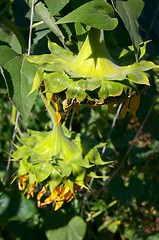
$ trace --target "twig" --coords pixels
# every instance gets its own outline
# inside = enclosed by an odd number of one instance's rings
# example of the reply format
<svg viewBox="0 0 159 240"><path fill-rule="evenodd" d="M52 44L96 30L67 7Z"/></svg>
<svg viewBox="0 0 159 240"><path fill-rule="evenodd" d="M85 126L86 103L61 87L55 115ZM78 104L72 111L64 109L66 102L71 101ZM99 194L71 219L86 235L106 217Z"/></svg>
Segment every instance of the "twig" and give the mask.
<svg viewBox="0 0 159 240"><path fill-rule="evenodd" d="M117 119L119 115L121 109L123 105L123 103L120 103L118 107L117 111L113 120L110 131L109 132L107 137L107 141L108 141L116 124ZM87 190L84 196L82 206L81 214L82 216L86 203L89 196L90 192ZM91 189L92 184L93 186L94 178L91 178L89 185L89 189ZM102 155L105 153L106 147L105 145L102 150Z"/></svg>
<svg viewBox="0 0 159 240"><path fill-rule="evenodd" d="M6 170L8 172L10 168L11 160L11 155L13 151L13 143L15 140L16 135L18 128L18 123L20 115L19 111L18 113L17 111L15 123L12 136L11 141L10 150L9 151L9 155L8 162Z"/></svg>
<svg viewBox="0 0 159 240"><path fill-rule="evenodd" d="M112 123L111 128L109 132L107 137L107 141L108 141L116 124L117 119L120 113L120 111L123 105L123 103L120 103L118 107L117 111ZM106 150L106 146L104 146L102 150L102 156L104 154Z"/></svg>
<svg viewBox="0 0 159 240"><path fill-rule="evenodd" d="M75 113L75 109L73 108L70 121L69 126L69 130L71 133L72 129L72 126Z"/></svg>
<svg viewBox="0 0 159 240"><path fill-rule="evenodd" d="M30 25L29 31L28 44L28 50L27 54L30 55L31 49L31 45L32 33L33 25L34 11L34 4L35 0L32 0L31 8L31 12Z"/></svg>
<svg viewBox="0 0 159 240"><path fill-rule="evenodd" d="M81 214L81 218L83 215L84 209L86 205L87 200L90 194L90 191L88 191L90 190L92 185L93 185L94 179L95 178L91 178L89 184L89 188L90 189L86 191L86 192L83 198L82 205Z"/></svg>

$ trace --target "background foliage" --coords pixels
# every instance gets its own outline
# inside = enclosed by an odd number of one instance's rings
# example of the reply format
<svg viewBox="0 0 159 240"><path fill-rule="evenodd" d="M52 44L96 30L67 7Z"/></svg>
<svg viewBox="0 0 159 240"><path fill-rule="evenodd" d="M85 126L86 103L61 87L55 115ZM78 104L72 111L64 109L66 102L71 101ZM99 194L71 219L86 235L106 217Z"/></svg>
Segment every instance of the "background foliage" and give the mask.
<svg viewBox="0 0 159 240"><path fill-rule="evenodd" d="M53 239L66 240L99 239L157 240L159 236L159 208L158 204L159 200L159 166L158 162L159 154L159 100L158 93L159 89L158 72L153 70L148 73L151 85L142 95L139 109L137 113L137 118L133 118L128 114L124 120L116 120L116 111L110 113L107 106L97 107L93 109L83 106L78 114L71 115L66 118L66 126L77 132L88 135L88 144L90 138L96 141L107 142L107 146L102 158L112 161L111 165L96 170L96 172L110 177L106 179L90 180L91 191L82 190L72 202L65 204L63 208L54 213L52 206L38 209L33 200L27 200L17 189L17 182L10 183L14 177L14 173L17 167L8 161L11 143L14 138L13 134L16 121L16 114L13 103L21 113L18 124L18 131L25 132L27 128L38 130L49 129L50 122L40 98L36 93L27 97L32 85L32 80L35 73L34 66L24 61L20 53L27 53L32 0L5 0L0 2L0 63L5 68L1 67L0 84L0 176L0 239ZM125 1L117 0L108 1L114 8L119 24L111 34L105 33L107 42L112 49L112 54L118 55L121 48L134 44L134 57L139 56L139 42L151 40L147 47L145 58L158 63L159 51L158 45L159 39L159 5L157 0L129 0ZM80 6L91 1L63 0L46 0L42 1L36 1L31 42L31 54L37 54L48 53L47 42L47 37L61 45L65 44L76 53L85 37L82 33L82 29L78 22L82 22L82 17L78 19L74 25L70 20L69 24L56 25L55 22ZM8 54L3 54L4 46L9 46ZM94 22L94 16L89 15L89 23ZM75 34L75 29L78 35Z"/></svg>

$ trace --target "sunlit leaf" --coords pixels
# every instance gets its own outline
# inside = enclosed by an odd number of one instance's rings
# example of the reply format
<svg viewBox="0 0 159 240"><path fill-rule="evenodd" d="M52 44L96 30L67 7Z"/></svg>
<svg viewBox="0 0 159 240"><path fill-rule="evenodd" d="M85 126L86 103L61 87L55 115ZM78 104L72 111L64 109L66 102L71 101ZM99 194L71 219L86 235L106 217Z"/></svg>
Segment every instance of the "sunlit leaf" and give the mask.
<svg viewBox="0 0 159 240"><path fill-rule="evenodd" d="M67 15L58 21L57 20L57 24L60 24L74 22L80 22L99 29L107 30L111 30L115 28L117 26L118 22L116 18L113 18L114 13L112 8L111 5L102 0L97 0L99 1L92 1L85 4L84 4Z"/></svg>

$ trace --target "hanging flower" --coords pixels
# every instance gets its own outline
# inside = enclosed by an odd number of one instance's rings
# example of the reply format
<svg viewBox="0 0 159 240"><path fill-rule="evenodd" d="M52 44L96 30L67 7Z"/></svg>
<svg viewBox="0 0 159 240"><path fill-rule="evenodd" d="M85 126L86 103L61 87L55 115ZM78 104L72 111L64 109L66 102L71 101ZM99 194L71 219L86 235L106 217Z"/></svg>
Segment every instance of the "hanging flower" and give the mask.
<svg viewBox="0 0 159 240"><path fill-rule="evenodd" d="M67 101L66 108L74 98L74 103L78 102L79 104L95 105L109 103L115 103L125 102L133 116L137 109L131 107L134 100L133 96L138 95L136 99L137 107L139 104L139 96L144 86L148 86L150 85L147 74L145 72L153 68L159 68L153 62L145 61L144 60L123 66L117 65L111 56L106 46L102 30L91 28L81 49L77 55L74 55L71 51L62 48L55 43L48 41L48 46L51 52L50 54L43 54L43 55L27 57L29 61L35 63L39 66L34 80L31 92L35 91L42 83L47 94L48 102L49 102L53 94L59 94L65 92L65 97Z"/></svg>
<svg viewBox="0 0 159 240"><path fill-rule="evenodd" d="M101 165L109 164L102 160L97 149L105 144L100 144L87 149L86 153L83 149L84 141L83 143L79 134L73 137L70 134L70 138L66 136L60 123L54 125L53 130L48 132L41 132L28 130L29 136L20 138L21 146L17 146L17 150L12 155L13 161L19 161L19 167L17 175L19 179L18 183L19 189L27 194L27 198L34 197L35 192L37 192L37 205L40 207L54 202L55 210L59 209L63 204L65 202L70 202L81 188L87 188L88 180L88 176L99 177L92 173L96 164Z"/></svg>

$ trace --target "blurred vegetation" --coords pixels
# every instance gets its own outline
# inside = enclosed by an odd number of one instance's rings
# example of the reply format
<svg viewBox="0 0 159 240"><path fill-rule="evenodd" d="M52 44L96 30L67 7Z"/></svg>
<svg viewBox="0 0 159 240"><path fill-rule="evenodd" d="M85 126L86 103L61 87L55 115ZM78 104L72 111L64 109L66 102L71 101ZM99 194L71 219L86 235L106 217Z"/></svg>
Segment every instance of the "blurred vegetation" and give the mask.
<svg viewBox="0 0 159 240"><path fill-rule="evenodd" d="M72 240L76 239L99 240L155 240L159 239L159 162L159 91L159 72L156 70L148 72L151 87L147 88L141 96L140 106L137 112L137 117L133 119L129 112L124 119L115 121L117 114L117 108L111 112L106 105L90 109L83 105L78 113L71 112L69 116L65 118L65 113L61 112L66 126L74 131L87 135L89 145L89 139L100 142L107 142L106 149L103 149L103 159L111 162L110 166L107 165L101 169L96 168L96 174L107 176L109 178L91 179L90 184L90 190L82 189L70 203L66 203L62 208L55 213L52 206L45 206L38 209L34 200L28 200L18 189L16 180L11 183L17 168L17 163L8 163L12 140L17 141L13 136L16 117L15 109L12 104L12 100L8 95L6 87L3 81L3 72L1 68L0 83L0 177L0 239L8 240L47 239ZM5 0L0 2L0 45L9 46L18 53L26 53L28 41L30 20L30 1L20 0ZM139 19L140 33L144 41L150 40L145 57L158 64L159 54L158 44L159 40L159 4L157 0L143 1L145 5ZM27 128L41 131L50 129L51 123L40 97L38 96L26 122L20 116L18 124L18 131L25 132ZM34 27L32 36L31 53L36 54L47 53L47 35L52 40L60 44L59 38L52 32L47 23L42 23ZM118 37L118 47L125 47L132 44L131 39L121 19L116 13L119 20L119 26L113 31L113 35ZM77 52L77 43L75 37L73 23L60 27L69 48ZM76 0L72 1L59 1L59 3L69 3L59 12L57 9L56 18L63 16L76 8ZM34 24L43 21L36 11L34 18ZM110 47L117 43L109 41L110 35L106 32L106 38ZM50 0L40 1L50 10ZM89 1L80 1L81 5ZM116 1L109 1L111 4Z"/></svg>

